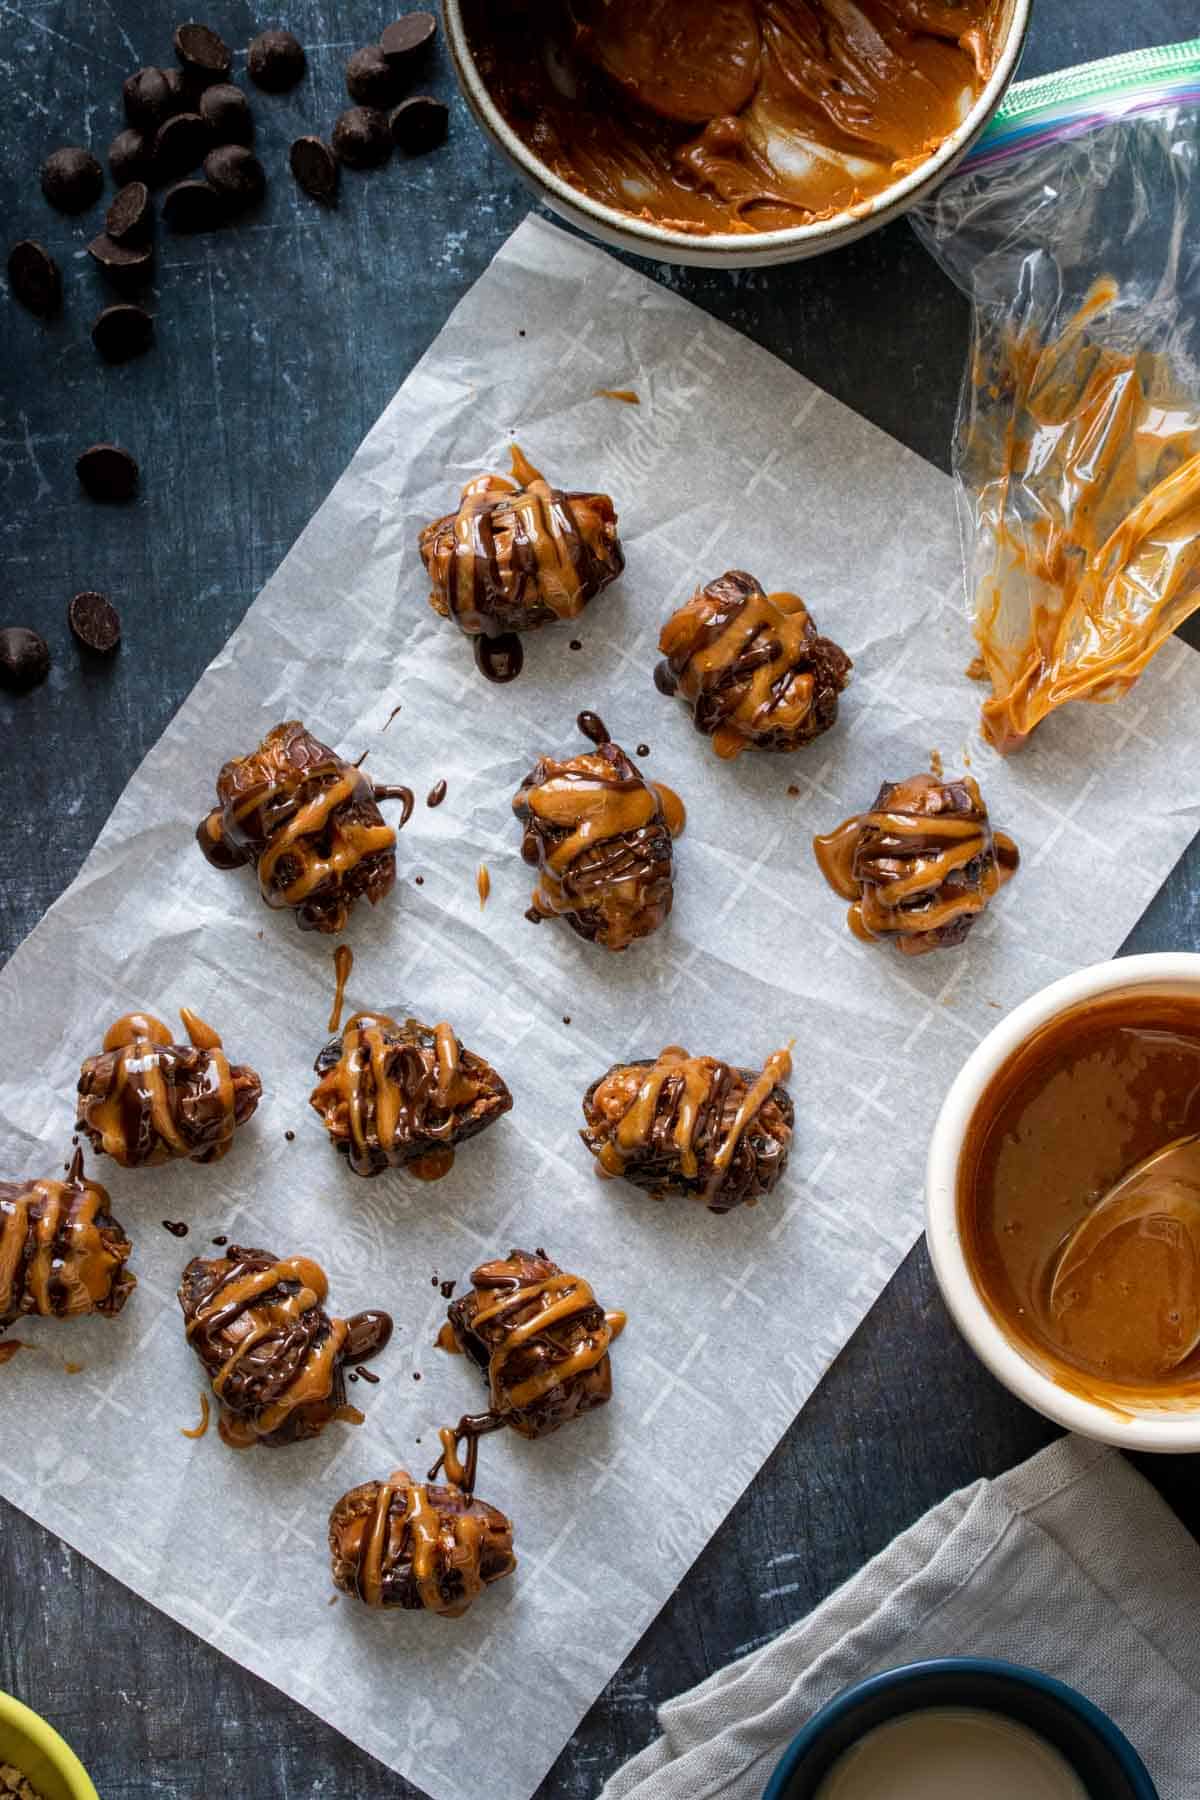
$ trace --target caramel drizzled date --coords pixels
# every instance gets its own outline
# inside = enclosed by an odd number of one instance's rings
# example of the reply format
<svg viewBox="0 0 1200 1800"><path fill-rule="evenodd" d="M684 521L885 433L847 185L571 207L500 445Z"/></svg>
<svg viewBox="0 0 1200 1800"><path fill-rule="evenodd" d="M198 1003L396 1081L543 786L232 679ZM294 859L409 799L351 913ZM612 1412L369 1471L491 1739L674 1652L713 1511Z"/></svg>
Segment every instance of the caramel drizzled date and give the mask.
<svg viewBox="0 0 1200 1800"><path fill-rule="evenodd" d="M472 1445L465 1479L469 1487L473 1473L473 1439L507 1425L525 1438L544 1437L572 1419L610 1400L611 1394L610 1345L625 1327L625 1313L604 1310L583 1277L565 1272L543 1252L513 1249L507 1258L484 1264L471 1274L472 1290L451 1302L439 1344L464 1353L487 1378L490 1411L461 1419L456 1432L443 1434L443 1457L431 1472L431 1480L443 1463L452 1477L458 1477L457 1440L465 1439Z"/></svg>
<svg viewBox="0 0 1200 1800"><path fill-rule="evenodd" d="M430 606L476 640L506 639L505 662L513 656L506 637L555 620L577 618L589 601L620 574L625 564L612 500L605 494L568 492L552 487L514 444L511 450L512 480L493 474L477 477L464 488L458 510L430 524L420 533L419 548L432 582ZM511 679L503 666L490 674L492 679ZM489 660L485 649L477 644L477 662Z"/></svg>
<svg viewBox="0 0 1200 1800"><path fill-rule="evenodd" d="M993 830L977 782L969 776L948 780L921 773L900 782L884 782L871 811L847 819L831 833L814 837L813 848L820 869L834 891L851 901L847 922L852 933L865 942L891 936L902 953L913 956L962 943L977 917L1020 865L1018 847L1005 833Z"/></svg>
<svg viewBox="0 0 1200 1800"><path fill-rule="evenodd" d="M322 1267L302 1255L279 1260L269 1251L232 1246L216 1259L195 1258L186 1266L178 1294L188 1340L208 1373L220 1407L219 1434L229 1446L240 1449L259 1443L278 1446L317 1436L333 1418L360 1423L361 1415L346 1405L344 1369L378 1354L391 1336L392 1322L387 1313L373 1312L347 1319L331 1318L322 1307L328 1286Z"/></svg>
<svg viewBox="0 0 1200 1800"><path fill-rule="evenodd" d="M0 1183L0 1332L25 1315L62 1318L96 1314L112 1317L120 1312L137 1281L125 1268L132 1244L109 1210L109 1196L104 1187L82 1176L82 1152L77 1149L65 1182L51 1179Z"/></svg>
<svg viewBox="0 0 1200 1800"><path fill-rule="evenodd" d="M190 1041L185 1045L172 1042L171 1030L158 1018L138 1011L121 1016L104 1035L102 1054L85 1059L79 1079L77 1130L86 1134L95 1152L108 1154L123 1167L142 1167L182 1158L206 1164L223 1158L232 1145L235 1130L253 1115L263 1092L258 1074L246 1065L230 1065L219 1035L186 1007L180 1014Z"/></svg>
<svg viewBox="0 0 1200 1800"><path fill-rule="evenodd" d="M678 795L660 783L648 783L626 753L610 740L602 722L592 712L579 714L579 728L596 748L565 760L541 757L511 802L524 828L522 858L540 871L526 918L534 922L561 915L578 935L616 952L657 929L669 914L673 900L673 839L683 830L686 814Z"/></svg>
<svg viewBox="0 0 1200 1800"><path fill-rule="evenodd" d="M391 1167L402 1167L422 1179L437 1179L449 1172L457 1145L488 1127L511 1108L512 1097L505 1083L492 1066L462 1045L450 1026L443 1022L431 1028L410 1017L401 1024L386 1014L360 1012L323 1048L314 1066L320 1078L309 1102L321 1116L333 1142L357 1175L372 1177Z"/></svg>
<svg viewBox="0 0 1200 1800"><path fill-rule="evenodd" d="M587 1125L580 1135L605 1176L622 1176L657 1199L676 1192L700 1199L712 1212L725 1213L740 1205L751 1205L774 1188L786 1168L793 1132L793 1105L784 1085L792 1070L790 1051L784 1048L769 1056L761 1072L733 1066L712 1056L692 1056L678 1046L668 1046L657 1059L614 1066L589 1088L582 1102Z"/></svg>
<svg viewBox="0 0 1200 1800"><path fill-rule="evenodd" d="M374 905L390 891L395 879L395 830L385 823L377 802L392 798L402 800L401 828L412 814L413 796L407 787L379 785L310 734L298 720L274 726L253 753L227 761L217 779L217 805L198 826L197 840L208 861L223 872L250 864L256 868L261 896L270 907L294 909L299 927L332 934L344 929L355 902L364 896Z"/></svg>
<svg viewBox="0 0 1200 1800"><path fill-rule="evenodd" d="M417 1482L406 1470L396 1470L385 1482L371 1481L355 1487L339 1499L330 1515L329 1536L334 1586L372 1608L428 1611L446 1617L461 1617L486 1586L511 1574L517 1564L512 1550L512 1527L503 1513L458 1487Z"/></svg>
<svg viewBox="0 0 1200 1800"><path fill-rule="evenodd" d="M655 669L655 684L666 695L678 694L690 705L697 730L711 737L716 755L730 760L749 748L777 751L795 751L829 729L836 722L839 694L844 690L853 664L835 642L819 634L803 600L791 593L766 594L753 575L731 570L697 591L664 625L658 645L664 659Z"/></svg>

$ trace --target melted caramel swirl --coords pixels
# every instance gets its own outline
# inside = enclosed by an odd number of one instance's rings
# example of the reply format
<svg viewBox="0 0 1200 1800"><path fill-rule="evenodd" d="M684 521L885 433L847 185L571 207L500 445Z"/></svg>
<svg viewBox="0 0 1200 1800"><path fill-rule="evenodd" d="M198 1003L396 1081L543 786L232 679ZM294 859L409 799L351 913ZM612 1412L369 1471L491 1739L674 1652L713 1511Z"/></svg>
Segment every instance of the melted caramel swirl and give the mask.
<svg viewBox="0 0 1200 1800"><path fill-rule="evenodd" d="M786 1167L792 1137L793 1107L784 1085L793 1070L789 1048L770 1055L761 1072L738 1068L712 1056L693 1056L679 1046L668 1046L655 1061L615 1066L589 1088L583 1103L587 1126L580 1134L604 1175L623 1176L658 1199L671 1192L690 1194L718 1214L752 1203L773 1189Z"/></svg>
<svg viewBox="0 0 1200 1800"><path fill-rule="evenodd" d="M499 1075L485 1060L465 1048L445 1021L431 1028L409 1017L402 1025L388 1015L361 1012L324 1048L315 1065L320 1078L309 1103L320 1114L337 1149L345 1154L354 1173L373 1177L389 1167L404 1167L419 1177L436 1180L452 1167L455 1146L488 1126L512 1107L511 1093Z"/></svg>
<svg viewBox="0 0 1200 1800"><path fill-rule="evenodd" d="M830 728L836 720L839 694L846 686L852 662L835 642L820 635L802 599L791 593L766 594L753 575L731 570L697 591L663 626L658 645L664 659L655 670L655 685L667 695L678 693L691 705L696 729L711 737L716 755L729 760L750 748L792 752Z"/></svg>
<svg viewBox="0 0 1200 1800"><path fill-rule="evenodd" d="M356 766L345 762L294 720L273 727L255 751L226 763L217 779L217 804L196 829L199 846L212 866L226 871L250 864L256 867L261 897L269 907L294 909L300 928L332 933L344 929L355 901L364 896L375 905L394 885L396 831L383 820L377 801L393 797L402 800L401 827L412 813L413 795L406 787L377 785Z"/></svg>
<svg viewBox="0 0 1200 1800"><path fill-rule="evenodd" d="M96 1313L110 1318L120 1312L137 1282L125 1267L132 1247L120 1224L111 1216L107 1190L82 1175L82 1152L76 1151L66 1182L48 1179L26 1183L0 1183L0 1332L25 1315L64 1318Z"/></svg>
<svg viewBox="0 0 1200 1800"><path fill-rule="evenodd" d="M109 1155L123 1167L142 1167L185 1158L204 1164L221 1159L231 1147L235 1130L253 1115L262 1093L260 1077L250 1066L229 1064L219 1034L185 1007L180 1013L190 1041L188 1045L172 1043L169 1027L151 1015L135 1012L121 1016L106 1033L101 1054L84 1060L78 1085L79 1107L76 1129L86 1134L95 1152Z"/></svg>
<svg viewBox="0 0 1200 1800"><path fill-rule="evenodd" d="M831 833L813 839L814 854L827 881L842 897L852 901L847 921L852 934L867 942L891 935L904 955L917 955L962 943L978 915L1019 866L1019 852L1011 837L993 830L976 781L968 776L948 781L923 773L900 782L883 784L872 811L847 819Z"/></svg>
<svg viewBox="0 0 1200 1800"><path fill-rule="evenodd" d="M349 1491L336 1503L330 1517L329 1538L335 1587L374 1608L424 1610L445 1617L461 1617L486 1586L510 1575L515 1567L511 1524L501 1512L456 1485L436 1486L416 1481L406 1470L397 1470L385 1482L369 1481Z"/></svg>

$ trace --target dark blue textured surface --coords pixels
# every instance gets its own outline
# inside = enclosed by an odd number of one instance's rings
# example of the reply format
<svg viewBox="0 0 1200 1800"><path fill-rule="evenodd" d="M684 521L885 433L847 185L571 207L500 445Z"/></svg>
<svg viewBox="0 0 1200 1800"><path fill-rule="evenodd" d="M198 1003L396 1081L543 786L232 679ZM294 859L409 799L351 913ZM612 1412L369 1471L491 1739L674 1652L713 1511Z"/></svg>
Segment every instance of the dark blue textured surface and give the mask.
<svg viewBox="0 0 1200 1800"><path fill-rule="evenodd" d="M257 17L235 0L202 9L239 52L261 25L285 22L309 46L310 74L294 95L254 102L270 191L260 211L223 236L160 240L156 350L119 370L98 363L86 332L104 297L100 277L79 254L101 217L68 222L44 206L35 173L43 154L62 141L106 146L118 124L120 79L141 63L169 62L174 15L162 0L0 0L0 212L7 237L40 236L63 261L68 297L63 320L44 329L0 293L0 623L31 623L49 638L57 660L48 685L19 702L0 695L5 804L0 833L0 955L8 954L75 873L126 780L341 471L360 438L528 204L523 191L454 102L450 145L426 160L344 180L341 207L327 215L295 189L284 167L287 143L302 130L325 130L341 106L344 57L388 22L389 11L295 0L286 18ZM916 1250L780 1447L587 1719L540 1795L583 1800L654 1732L653 1705L791 1623L950 1488L1009 1466L1048 1440L1050 1428L995 1386L948 1324L922 1248ZM48 1714L80 1751L106 1800L402 1796L412 1791L316 1720L172 1624L11 1509L0 1506L0 1683ZM943 467L967 333L965 307L901 224L821 262L737 277L656 269L659 277L770 349ZM1026 74L1196 30L1190 0L1036 0ZM1194 845L1134 934L1129 949L1200 948L1200 861ZM101 437L127 444L145 469L143 496L129 508L97 508L81 499L72 468L79 449ZM109 590L125 616L126 644L112 665L85 667L66 632L66 600L84 586ZM1200 1529L1193 1458L1143 1466L1191 1525ZM452 80L442 59L425 85L452 98ZM536 1705L513 1669L515 1702Z"/></svg>

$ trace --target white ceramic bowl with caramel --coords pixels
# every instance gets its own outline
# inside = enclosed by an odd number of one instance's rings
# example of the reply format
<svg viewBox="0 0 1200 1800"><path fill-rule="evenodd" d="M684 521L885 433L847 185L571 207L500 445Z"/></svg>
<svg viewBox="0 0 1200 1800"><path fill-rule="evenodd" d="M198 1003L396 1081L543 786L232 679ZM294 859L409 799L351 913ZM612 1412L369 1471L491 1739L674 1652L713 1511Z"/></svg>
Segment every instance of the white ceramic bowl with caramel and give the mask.
<svg viewBox="0 0 1200 1800"><path fill-rule="evenodd" d="M966 1339L996 1377L1030 1406L1070 1430L1129 1449L1181 1453L1200 1448L1200 955L1180 952L1130 957L1083 969L1036 994L997 1025L970 1056L945 1099L931 1139L927 1171L927 1240L942 1294Z"/></svg>
<svg viewBox="0 0 1200 1800"><path fill-rule="evenodd" d="M659 260L700 266L755 267L804 259L856 239L903 212L942 181L983 130L1016 72L1033 0L964 0L955 8L920 0L876 0L870 11L813 0L444 0L446 33L462 90L481 127L550 208L572 224L613 246Z"/></svg>

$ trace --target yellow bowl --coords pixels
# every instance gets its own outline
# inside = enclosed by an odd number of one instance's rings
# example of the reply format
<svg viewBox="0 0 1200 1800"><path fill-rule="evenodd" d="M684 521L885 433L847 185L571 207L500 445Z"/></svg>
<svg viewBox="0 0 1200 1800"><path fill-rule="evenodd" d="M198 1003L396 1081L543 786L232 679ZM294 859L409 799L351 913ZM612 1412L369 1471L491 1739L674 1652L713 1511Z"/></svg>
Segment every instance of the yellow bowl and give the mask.
<svg viewBox="0 0 1200 1800"><path fill-rule="evenodd" d="M0 1692L0 1763L14 1765L44 1800L100 1800L96 1789L78 1758L61 1736L43 1719L12 1696Z"/></svg>

